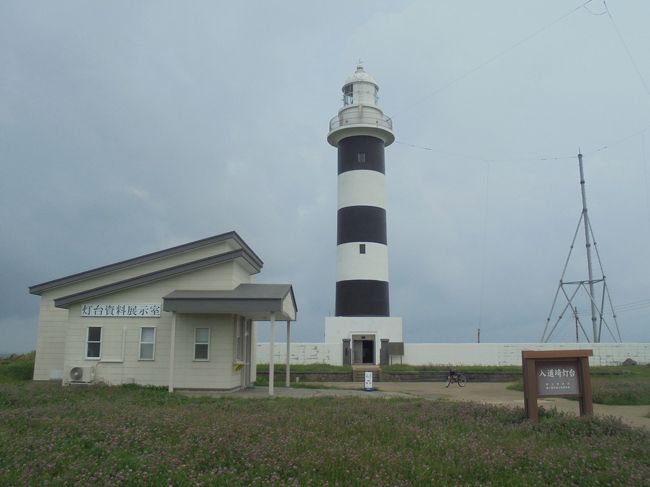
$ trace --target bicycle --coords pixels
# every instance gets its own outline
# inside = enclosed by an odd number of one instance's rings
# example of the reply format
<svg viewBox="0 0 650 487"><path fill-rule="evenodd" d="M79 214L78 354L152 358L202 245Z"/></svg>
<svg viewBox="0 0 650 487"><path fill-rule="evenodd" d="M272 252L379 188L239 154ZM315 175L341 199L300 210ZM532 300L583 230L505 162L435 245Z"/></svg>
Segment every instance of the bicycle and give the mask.
<svg viewBox="0 0 650 487"><path fill-rule="evenodd" d="M464 387L467 381L466 377L464 374L456 372L452 370L450 370L448 375L446 388L448 388L452 383L456 383L460 387Z"/></svg>

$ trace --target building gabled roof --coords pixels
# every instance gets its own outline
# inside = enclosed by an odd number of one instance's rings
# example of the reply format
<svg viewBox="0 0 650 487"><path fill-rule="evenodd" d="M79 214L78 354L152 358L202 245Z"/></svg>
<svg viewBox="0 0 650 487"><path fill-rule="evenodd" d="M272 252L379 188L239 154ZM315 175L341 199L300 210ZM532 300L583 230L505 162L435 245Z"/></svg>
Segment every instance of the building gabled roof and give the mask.
<svg viewBox="0 0 650 487"><path fill-rule="evenodd" d="M288 284L240 284L237 288L230 290L217 290L213 291L201 290L177 290L163 297L163 311L172 311L182 313L222 314L227 313L239 314L255 320L268 320L273 312L277 320L296 320L297 307L292 286ZM289 296L290 301L286 302Z"/></svg>
<svg viewBox="0 0 650 487"><path fill-rule="evenodd" d="M259 268L256 263L244 249L239 249L167 268L98 287L58 298L54 300L55 306L61 308L67 308L72 305L78 303L104 295L151 283L172 277L178 275L210 267L215 265L233 261L240 259L255 270L259 272Z"/></svg>
<svg viewBox="0 0 650 487"><path fill-rule="evenodd" d="M252 263L259 273L263 266L263 262L235 231L225 233L221 234L155 252L75 274L32 286L29 289L29 293L39 295L48 290L61 286L81 281L113 272L155 260L175 255L209 245L230 240L234 240L241 249L246 255L246 259Z"/></svg>

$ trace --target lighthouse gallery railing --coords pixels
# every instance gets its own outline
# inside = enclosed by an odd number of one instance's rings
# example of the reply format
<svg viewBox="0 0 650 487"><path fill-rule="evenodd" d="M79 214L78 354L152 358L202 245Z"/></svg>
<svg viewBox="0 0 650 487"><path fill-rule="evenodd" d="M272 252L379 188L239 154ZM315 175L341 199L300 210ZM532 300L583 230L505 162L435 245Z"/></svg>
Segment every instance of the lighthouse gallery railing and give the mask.
<svg viewBox="0 0 650 487"><path fill-rule="evenodd" d="M330 120L329 125L330 131L349 125L354 125L358 124L363 125L376 125L374 126L385 128L392 131L392 122L391 118L384 115L379 116L368 114L360 114L357 112L353 113L347 113L335 116Z"/></svg>

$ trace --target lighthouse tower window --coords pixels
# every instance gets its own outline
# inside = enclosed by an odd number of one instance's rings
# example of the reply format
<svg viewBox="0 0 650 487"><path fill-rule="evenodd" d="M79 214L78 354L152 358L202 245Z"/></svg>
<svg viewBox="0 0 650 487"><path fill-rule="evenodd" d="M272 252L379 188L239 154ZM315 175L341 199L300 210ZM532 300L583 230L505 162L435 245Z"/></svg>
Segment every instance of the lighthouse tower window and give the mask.
<svg viewBox="0 0 650 487"><path fill-rule="evenodd" d="M349 84L344 86L343 90L344 96L344 105L351 105L353 102L353 88L352 84Z"/></svg>
<svg viewBox="0 0 650 487"><path fill-rule="evenodd" d="M358 152L357 155L357 162L360 163L365 163L366 161L366 153L364 152Z"/></svg>
<svg viewBox="0 0 650 487"><path fill-rule="evenodd" d="M366 254L366 244L359 244L359 253L362 254Z"/></svg>

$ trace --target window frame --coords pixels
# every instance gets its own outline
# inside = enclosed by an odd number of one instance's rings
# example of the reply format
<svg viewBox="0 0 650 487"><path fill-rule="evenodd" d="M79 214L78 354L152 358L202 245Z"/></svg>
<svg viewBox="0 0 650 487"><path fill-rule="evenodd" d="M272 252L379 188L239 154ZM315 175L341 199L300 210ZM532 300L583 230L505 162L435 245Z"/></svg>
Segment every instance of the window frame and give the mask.
<svg viewBox="0 0 650 487"><path fill-rule="evenodd" d="M240 316L235 317L234 336L234 340L233 361L236 363L242 363L244 359L245 328L245 318Z"/></svg>
<svg viewBox="0 0 650 487"><path fill-rule="evenodd" d="M354 92L353 85L354 84L350 83L343 87L343 98L344 106L354 105Z"/></svg>
<svg viewBox="0 0 650 487"><path fill-rule="evenodd" d="M153 326L140 326L139 350L138 361L155 361L156 344L157 332L157 327ZM152 354L151 358L142 358L142 344L147 345L152 345ZM153 329L153 341L149 342L143 342L143 331L146 329Z"/></svg>
<svg viewBox="0 0 650 487"><path fill-rule="evenodd" d="M85 359L88 360L97 360L97 361L101 360L102 346L103 330L103 326L87 326L86 338L85 343L86 344L85 349ZM99 351L97 356L89 356L88 354L89 350L89 346L92 342L92 344L99 343ZM99 335L99 340L95 340L91 341L90 338L90 329L99 329L100 337Z"/></svg>
<svg viewBox="0 0 650 487"><path fill-rule="evenodd" d="M194 338L193 357L193 361L200 362L206 362L210 361L210 350L211 328L209 327L194 327ZM197 349L197 345L207 345L207 358L198 358L196 353ZM197 342L197 330L207 330L208 334L207 338L207 342Z"/></svg>
<svg viewBox="0 0 650 487"><path fill-rule="evenodd" d="M360 243L359 246L359 253L365 255L367 250L367 248L365 243Z"/></svg>

